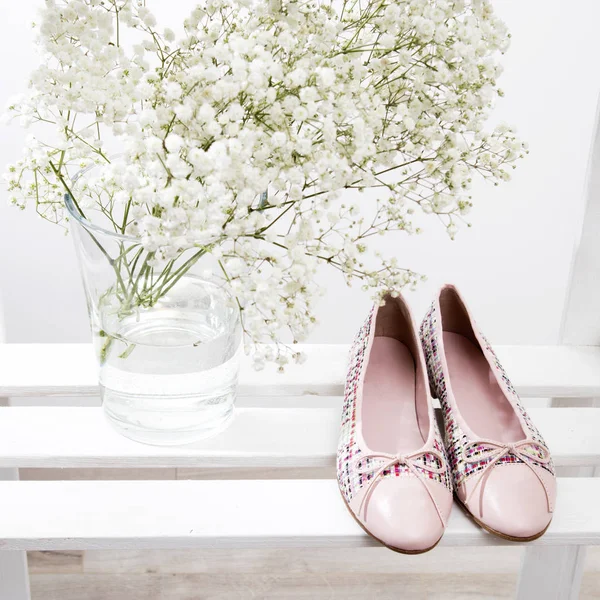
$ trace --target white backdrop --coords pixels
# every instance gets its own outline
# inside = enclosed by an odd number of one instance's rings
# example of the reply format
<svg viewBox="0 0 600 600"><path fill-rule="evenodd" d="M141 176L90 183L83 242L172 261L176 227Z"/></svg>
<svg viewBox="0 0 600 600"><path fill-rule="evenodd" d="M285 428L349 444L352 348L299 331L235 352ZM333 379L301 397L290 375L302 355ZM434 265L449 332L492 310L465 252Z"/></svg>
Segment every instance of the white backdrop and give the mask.
<svg viewBox="0 0 600 600"><path fill-rule="evenodd" d="M600 3L596 0L494 0L499 14L506 20L513 35L512 47L504 59L505 71L500 83L506 94L493 118L515 124L522 138L529 142L531 153L516 171L513 181L498 188L481 185L475 189L475 208L469 218L474 227L462 230L453 243L433 218L425 222L428 230L419 237L398 236L387 238L387 252L396 254L406 266L427 274L430 280L409 296L420 319L435 288L447 280L460 285L484 330L495 341L503 343L553 343L557 341L570 263L580 226L585 174L600 87L599 51L597 45L597 24L600 20ZM84 301L71 240L58 228L6 205L6 189L0 189L0 288L7 342L64 342L87 341L89 336ZM0 106L26 85L27 75L35 63L31 24L41 0L2 1L0 5ZM320 306L320 323L309 341L324 343L349 342L370 303L358 287L349 290L336 274L321 277L328 290ZM2 166L18 157L24 134L16 126L1 128L0 162ZM194 0L148 0L148 6L171 15L185 12Z"/></svg>

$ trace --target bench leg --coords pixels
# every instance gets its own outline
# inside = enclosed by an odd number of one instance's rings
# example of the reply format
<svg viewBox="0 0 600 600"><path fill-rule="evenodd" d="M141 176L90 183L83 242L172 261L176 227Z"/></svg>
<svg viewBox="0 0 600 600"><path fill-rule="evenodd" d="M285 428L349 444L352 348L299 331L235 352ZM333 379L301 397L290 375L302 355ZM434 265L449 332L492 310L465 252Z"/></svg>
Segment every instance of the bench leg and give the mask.
<svg viewBox="0 0 600 600"><path fill-rule="evenodd" d="M30 600L30 590L26 552L18 551L0 551L0 599L21 600ZM0 469L0 480L18 480L18 469L8 469Z"/></svg>
<svg viewBox="0 0 600 600"><path fill-rule="evenodd" d="M529 600L540 598L546 600L577 600L582 579L586 548L582 546L531 546L526 548L519 577L516 596L517 600Z"/></svg>

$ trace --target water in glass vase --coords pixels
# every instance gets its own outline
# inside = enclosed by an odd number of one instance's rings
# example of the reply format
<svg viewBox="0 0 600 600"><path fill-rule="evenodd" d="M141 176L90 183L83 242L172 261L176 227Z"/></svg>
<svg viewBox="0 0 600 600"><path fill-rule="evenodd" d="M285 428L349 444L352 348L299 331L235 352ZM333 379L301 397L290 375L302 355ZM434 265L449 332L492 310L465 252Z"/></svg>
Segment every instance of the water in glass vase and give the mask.
<svg viewBox="0 0 600 600"><path fill-rule="evenodd" d="M129 316L101 320L109 329L95 331L95 342L100 361L100 381L104 410L111 423L124 435L140 442L162 445L176 445L188 443L211 436L223 430L232 418L240 357L241 334L236 310L217 286L188 275L168 294L151 308L135 311Z"/></svg>

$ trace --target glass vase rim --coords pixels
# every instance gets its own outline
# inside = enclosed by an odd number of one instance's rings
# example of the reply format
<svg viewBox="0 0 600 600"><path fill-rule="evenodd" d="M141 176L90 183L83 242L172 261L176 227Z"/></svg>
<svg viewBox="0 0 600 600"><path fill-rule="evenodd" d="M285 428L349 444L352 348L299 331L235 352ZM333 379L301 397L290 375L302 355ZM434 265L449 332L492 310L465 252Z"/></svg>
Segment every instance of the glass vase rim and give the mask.
<svg viewBox="0 0 600 600"><path fill-rule="evenodd" d="M112 231L94 223L85 217L80 210L71 194L68 192L64 194L64 203L70 215L85 228L115 239L142 244L142 238L139 236L134 236ZM74 184L89 171L98 165L94 163L78 171L71 180L71 183Z"/></svg>

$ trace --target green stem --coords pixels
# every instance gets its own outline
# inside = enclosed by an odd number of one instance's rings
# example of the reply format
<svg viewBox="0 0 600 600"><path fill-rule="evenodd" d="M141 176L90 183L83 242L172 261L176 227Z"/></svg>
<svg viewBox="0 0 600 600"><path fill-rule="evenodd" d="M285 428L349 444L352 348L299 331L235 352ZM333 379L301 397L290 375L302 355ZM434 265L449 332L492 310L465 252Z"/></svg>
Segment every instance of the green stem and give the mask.
<svg viewBox="0 0 600 600"><path fill-rule="evenodd" d="M99 356L100 364L103 365L107 360L110 349L115 338L108 334L104 334L108 337L100 350Z"/></svg>
<svg viewBox="0 0 600 600"><path fill-rule="evenodd" d="M146 256L138 274L133 284L129 294L126 294L126 299L124 303L123 310L130 310L133 298L136 294L139 282L141 277L145 276L146 270L149 269L148 261L154 257L155 252L149 252Z"/></svg>
<svg viewBox="0 0 600 600"><path fill-rule="evenodd" d="M169 292L173 287L189 270L207 251L206 249L201 249L196 253L174 272L172 276L164 281L158 291L155 302Z"/></svg>
<svg viewBox="0 0 600 600"><path fill-rule="evenodd" d="M80 214L85 219L86 217L83 211L79 205L74 195L65 180L60 170L56 168L52 161L49 161L50 166L54 173L57 178L61 183L69 195Z"/></svg>

